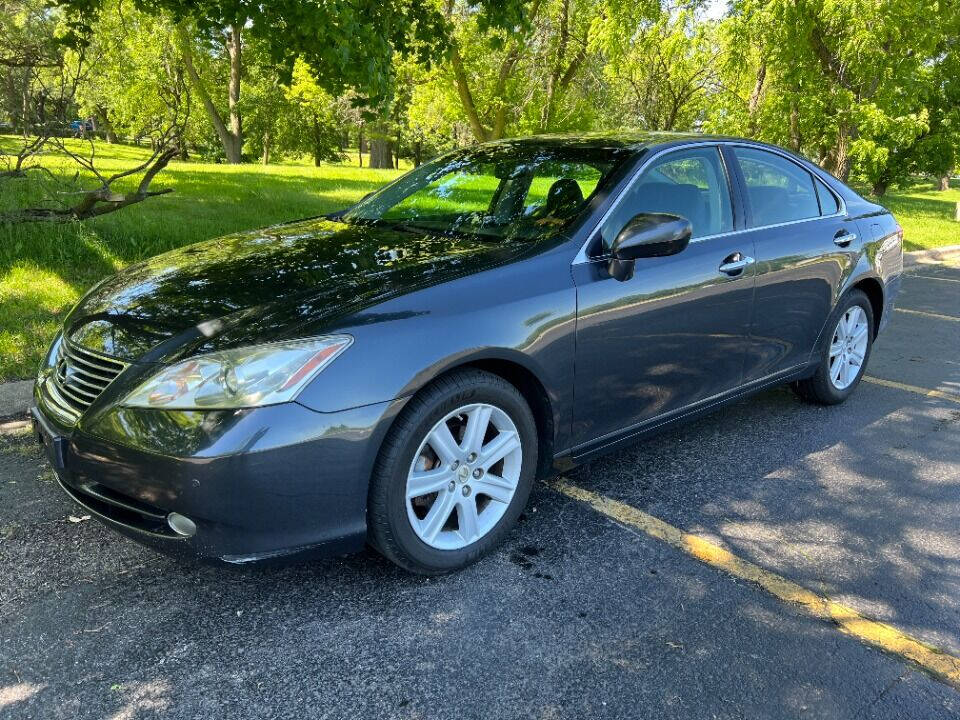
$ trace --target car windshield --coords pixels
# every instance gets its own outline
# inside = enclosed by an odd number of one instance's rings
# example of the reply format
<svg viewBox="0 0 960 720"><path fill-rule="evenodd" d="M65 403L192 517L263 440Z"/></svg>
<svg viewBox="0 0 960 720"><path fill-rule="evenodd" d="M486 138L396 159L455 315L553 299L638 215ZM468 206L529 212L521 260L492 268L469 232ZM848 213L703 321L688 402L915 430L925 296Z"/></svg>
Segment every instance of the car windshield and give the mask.
<svg viewBox="0 0 960 720"><path fill-rule="evenodd" d="M587 147L579 145L516 143L502 143L489 146L447 154L410 172L342 214L339 219L350 224L382 224L397 228L436 234L470 234L489 240L537 239L565 229L584 211L593 195L605 186L613 171L620 166L630 153L619 147Z"/></svg>

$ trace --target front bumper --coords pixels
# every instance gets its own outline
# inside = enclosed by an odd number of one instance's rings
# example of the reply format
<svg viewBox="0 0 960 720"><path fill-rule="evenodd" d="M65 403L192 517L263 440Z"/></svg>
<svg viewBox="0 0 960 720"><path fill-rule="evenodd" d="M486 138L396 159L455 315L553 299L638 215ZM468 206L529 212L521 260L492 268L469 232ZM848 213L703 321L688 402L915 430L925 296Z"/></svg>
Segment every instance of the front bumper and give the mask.
<svg viewBox="0 0 960 720"><path fill-rule="evenodd" d="M64 491L87 512L120 533L169 554L237 564L296 556L342 554L362 549L366 539L366 507L368 482L381 440L403 401L392 401L334 413L319 413L295 403L229 412L181 412L116 408L82 419L72 428L60 425L43 409L41 393L35 393L34 425ZM186 516L197 526L190 537L176 533L166 520L170 512Z"/></svg>

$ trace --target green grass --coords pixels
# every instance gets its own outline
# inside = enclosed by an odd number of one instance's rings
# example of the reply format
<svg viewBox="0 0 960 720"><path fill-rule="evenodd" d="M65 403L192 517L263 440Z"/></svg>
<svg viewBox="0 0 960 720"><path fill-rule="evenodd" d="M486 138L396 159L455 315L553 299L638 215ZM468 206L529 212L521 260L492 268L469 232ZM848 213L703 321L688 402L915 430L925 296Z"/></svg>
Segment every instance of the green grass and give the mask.
<svg viewBox="0 0 960 720"><path fill-rule="evenodd" d="M84 223L0 225L0 381L33 376L62 318L82 293L97 280L131 263L180 246L240 230L328 212L350 204L398 175L398 171L361 169L352 164L243 166L173 162L154 180L153 189L174 188L174 192ZM97 168L104 174L129 167L148 156L147 149L99 144ZM39 197L30 180L0 179L0 214ZM56 171L68 168L71 176L74 170L68 158L46 156L42 164ZM0 150L14 148L17 139L0 136ZM73 147L78 151L88 149L78 142ZM132 188L133 182L115 189Z"/></svg>
<svg viewBox="0 0 960 720"><path fill-rule="evenodd" d="M930 249L943 246L960 244L960 222L954 221L956 204L960 201L960 182L953 181L948 191L935 191L932 181L922 181L887 193L879 202L889 209L897 218L904 230L904 246L907 251Z"/></svg>
<svg viewBox="0 0 960 720"><path fill-rule="evenodd" d="M0 225L0 381L32 377L64 314L91 284L128 264L180 246L231 232L327 212L347 205L396 176L398 171L357 168L355 151L347 163L315 166L287 161L277 165L230 165L173 162L154 180L154 189L172 187L175 192L85 223ZM954 204L960 200L960 185L941 194L928 183L894 191L881 200L895 213L904 227L907 250L960 243L960 223L953 222ZM144 148L99 144L97 148L99 170L105 173L127 168L148 155ZM37 201L37 190L30 180L0 180L0 213ZM70 160L56 155L44 156L43 164L56 172L75 172ZM0 135L0 151L15 148L18 139ZM78 141L71 146L78 152L88 149Z"/></svg>

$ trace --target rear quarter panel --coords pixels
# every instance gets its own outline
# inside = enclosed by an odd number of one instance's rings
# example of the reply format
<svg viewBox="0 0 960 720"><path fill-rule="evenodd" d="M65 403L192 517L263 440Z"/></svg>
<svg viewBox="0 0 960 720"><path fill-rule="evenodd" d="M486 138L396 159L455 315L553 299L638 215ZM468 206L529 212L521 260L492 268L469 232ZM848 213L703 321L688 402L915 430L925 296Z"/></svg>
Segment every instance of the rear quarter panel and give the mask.
<svg viewBox="0 0 960 720"><path fill-rule="evenodd" d="M845 184L813 163L804 161L808 168L843 198L846 205L847 217L857 225L859 237L860 251L856 261L842 278L836 290L834 304L852 287L866 278L872 278L880 282L883 292L883 306L878 331L882 331L889 321L900 287L903 268L903 250L899 232L900 228L892 214L882 206L865 199Z"/></svg>
<svg viewBox="0 0 960 720"><path fill-rule="evenodd" d="M899 292L903 273L903 249L897 222L889 212L884 211L880 214L872 215L858 219L861 236L865 239L864 254L870 268L882 285L884 292L884 304L878 330L883 331L890 319L896 298Z"/></svg>

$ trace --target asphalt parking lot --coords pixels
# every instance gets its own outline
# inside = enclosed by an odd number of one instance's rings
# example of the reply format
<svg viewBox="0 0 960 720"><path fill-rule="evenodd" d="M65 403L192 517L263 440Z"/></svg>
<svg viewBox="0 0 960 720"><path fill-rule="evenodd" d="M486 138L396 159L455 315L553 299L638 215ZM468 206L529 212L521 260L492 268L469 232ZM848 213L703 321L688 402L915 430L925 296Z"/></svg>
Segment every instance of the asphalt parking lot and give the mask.
<svg viewBox="0 0 960 720"><path fill-rule="evenodd" d="M960 718L960 674L948 675L960 656L960 262L912 267L890 326L874 347L866 381L845 405L829 409L801 404L787 389L776 389L572 472L560 487L539 485L517 531L499 552L460 574L431 580L406 575L372 552L308 565L238 571L177 563L84 520L58 489L30 436L15 430L0 437L0 717L7 718L796 718ZM798 585L849 614L826 619L789 595ZM656 535L662 526L688 533L684 550ZM731 567L761 568L769 582L757 583ZM913 641L921 656L912 659L897 638Z"/></svg>

